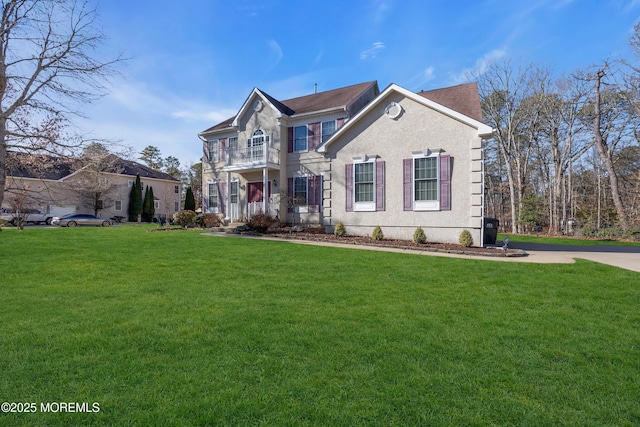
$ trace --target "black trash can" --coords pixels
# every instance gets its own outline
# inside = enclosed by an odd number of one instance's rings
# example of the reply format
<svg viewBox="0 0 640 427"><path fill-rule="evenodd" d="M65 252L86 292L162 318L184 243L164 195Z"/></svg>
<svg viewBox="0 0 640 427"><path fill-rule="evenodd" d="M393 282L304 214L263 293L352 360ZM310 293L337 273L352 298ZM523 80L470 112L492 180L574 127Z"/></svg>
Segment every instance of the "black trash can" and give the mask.
<svg viewBox="0 0 640 427"><path fill-rule="evenodd" d="M499 224L499 220L495 218L488 218L484 217L483 220L484 235L483 244L486 245L496 245Z"/></svg>

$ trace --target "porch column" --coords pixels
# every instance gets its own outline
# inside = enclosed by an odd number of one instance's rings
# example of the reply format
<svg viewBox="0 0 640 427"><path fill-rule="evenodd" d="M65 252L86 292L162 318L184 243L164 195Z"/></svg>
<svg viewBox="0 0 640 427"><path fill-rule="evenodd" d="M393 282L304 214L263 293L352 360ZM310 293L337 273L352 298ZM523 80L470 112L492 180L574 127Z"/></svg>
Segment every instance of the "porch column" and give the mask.
<svg viewBox="0 0 640 427"><path fill-rule="evenodd" d="M225 220L230 220L230 202L231 182L231 176L230 172L227 172L227 180L226 178L227 184L227 188L225 200L224 202L226 207L225 212Z"/></svg>
<svg viewBox="0 0 640 427"><path fill-rule="evenodd" d="M264 168L263 169L263 213L268 215L268 168L266 167Z"/></svg>

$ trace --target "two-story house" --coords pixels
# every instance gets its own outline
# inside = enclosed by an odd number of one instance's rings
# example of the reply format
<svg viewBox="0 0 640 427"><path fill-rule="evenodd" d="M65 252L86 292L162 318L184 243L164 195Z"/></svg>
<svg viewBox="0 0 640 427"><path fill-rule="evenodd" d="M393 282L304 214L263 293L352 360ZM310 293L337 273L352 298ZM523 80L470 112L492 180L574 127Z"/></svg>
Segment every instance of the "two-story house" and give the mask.
<svg viewBox="0 0 640 427"><path fill-rule="evenodd" d="M288 224L299 223L323 225L330 233L340 220L350 234L368 235L379 224L387 237L410 239L418 226L423 227L430 241L457 242L461 230L468 229L477 245L482 243L483 176L482 139L492 136L492 129L481 123L481 111L476 83L416 93L393 84L380 92L375 81L282 101L254 88L237 115L199 134L204 144L203 182L204 211L222 214L231 221L245 220L258 212L267 212Z"/></svg>

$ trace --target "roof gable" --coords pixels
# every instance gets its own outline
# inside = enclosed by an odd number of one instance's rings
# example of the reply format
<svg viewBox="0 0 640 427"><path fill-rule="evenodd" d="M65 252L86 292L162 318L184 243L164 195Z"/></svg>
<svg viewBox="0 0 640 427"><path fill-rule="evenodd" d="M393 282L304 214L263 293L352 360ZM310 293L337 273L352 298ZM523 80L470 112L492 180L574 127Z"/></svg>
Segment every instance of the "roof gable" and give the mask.
<svg viewBox="0 0 640 427"><path fill-rule="evenodd" d="M483 137L488 137L493 134L493 130L488 126L475 119L436 102L424 96L415 93L395 84L390 84L384 91L343 126L339 129L325 142L318 147L316 151L322 153L326 152L328 146L330 145L369 112L383 101L390 93L394 92L398 93L423 105L433 109L452 118L470 126L478 130L478 136Z"/></svg>
<svg viewBox="0 0 640 427"><path fill-rule="evenodd" d="M444 106L461 113L480 122L482 121L482 113L477 83L471 83L450 87L418 92L418 95L422 96Z"/></svg>
<svg viewBox="0 0 640 427"><path fill-rule="evenodd" d="M375 90L375 95L378 95L377 81L370 81L340 88L289 99L284 101L279 101L262 90L255 88L244 102L237 115L213 126L200 133L200 135L204 134L228 129L237 126L238 119L249 110L255 101L256 97L259 97L275 111L277 117L285 116L289 117L334 109L346 109L364 93L372 88Z"/></svg>

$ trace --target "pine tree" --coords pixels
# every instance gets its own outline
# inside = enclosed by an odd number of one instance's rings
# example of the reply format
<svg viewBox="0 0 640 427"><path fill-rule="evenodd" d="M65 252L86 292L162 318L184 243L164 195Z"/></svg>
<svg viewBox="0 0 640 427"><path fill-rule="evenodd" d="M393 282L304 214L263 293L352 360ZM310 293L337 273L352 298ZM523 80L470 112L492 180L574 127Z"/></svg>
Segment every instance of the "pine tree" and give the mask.
<svg viewBox="0 0 640 427"><path fill-rule="evenodd" d="M148 186L147 186L145 191L145 195L143 200L142 211L142 221L145 222L149 222L151 221L151 217L149 214L149 201L150 203L149 191L150 187Z"/></svg>
<svg viewBox="0 0 640 427"><path fill-rule="evenodd" d="M135 182L132 187L130 194L129 206L128 210L130 222L138 222L140 214L142 214L142 187L139 175L137 173Z"/></svg>
<svg viewBox="0 0 640 427"><path fill-rule="evenodd" d="M184 210L188 210L195 211L195 198L192 190L191 187L187 187L185 198Z"/></svg>

